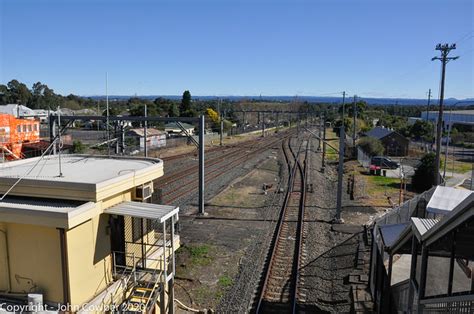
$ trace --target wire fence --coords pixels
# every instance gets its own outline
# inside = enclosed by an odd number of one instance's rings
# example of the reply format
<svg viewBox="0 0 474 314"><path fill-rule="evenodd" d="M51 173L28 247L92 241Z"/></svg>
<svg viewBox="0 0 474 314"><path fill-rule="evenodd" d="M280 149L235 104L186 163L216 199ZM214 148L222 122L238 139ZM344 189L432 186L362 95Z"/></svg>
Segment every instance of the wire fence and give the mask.
<svg viewBox="0 0 474 314"><path fill-rule="evenodd" d="M357 159L360 164L365 168L368 169L370 166L371 159L369 155L363 151L360 147L357 147Z"/></svg>

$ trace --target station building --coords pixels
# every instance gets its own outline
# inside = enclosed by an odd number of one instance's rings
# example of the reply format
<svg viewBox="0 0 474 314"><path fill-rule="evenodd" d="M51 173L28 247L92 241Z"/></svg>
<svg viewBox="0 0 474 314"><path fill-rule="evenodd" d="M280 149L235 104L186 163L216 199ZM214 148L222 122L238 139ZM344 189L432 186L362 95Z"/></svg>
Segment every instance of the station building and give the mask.
<svg viewBox="0 0 474 314"><path fill-rule="evenodd" d="M372 230L372 250L370 266L370 290L375 306L375 311L379 313L472 313L474 309L474 192L465 189L437 186L377 219Z"/></svg>
<svg viewBox="0 0 474 314"><path fill-rule="evenodd" d="M45 158L32 158L0 164L0 304L25 304L29 302L57 311L65 308L72 312L104 312L108 309L119 308L126 312L173 312L174 252L180 246L179 236L175 234L174 226L178 219L178 207L149 203L153 193L153 181L163 175L163 160L148 158L110 157L75 155L53 155Z"/></svg>

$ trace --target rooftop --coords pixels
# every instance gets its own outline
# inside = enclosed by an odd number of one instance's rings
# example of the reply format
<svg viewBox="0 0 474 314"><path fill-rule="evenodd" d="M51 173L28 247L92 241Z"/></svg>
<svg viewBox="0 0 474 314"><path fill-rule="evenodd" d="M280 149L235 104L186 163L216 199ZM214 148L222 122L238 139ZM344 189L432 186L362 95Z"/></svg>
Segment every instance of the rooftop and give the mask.
<svg viewBox="0 0 474 314"><path fill-rule="evenodd" d="M365 136L373 137L379 139L383 138L388 135L396 131L394 131L387 128L380 127L376 127L371 130L365 133L367 135Z"/></svg>
<svg viewBox="0 0 474 314"><path fill-rule="evenodd" d="M59 175L59 158L57 154L40 159L40 157L8 162L0 165L0 193L6 192L19 178L23 178L11 192L10 195L16 195L81 200L97 200L99 193L107 189L128 188L154 180L163 175L163 163L160 159L131 157L117 157L74 155L61 155L61 166L62 176Z"/></svg>

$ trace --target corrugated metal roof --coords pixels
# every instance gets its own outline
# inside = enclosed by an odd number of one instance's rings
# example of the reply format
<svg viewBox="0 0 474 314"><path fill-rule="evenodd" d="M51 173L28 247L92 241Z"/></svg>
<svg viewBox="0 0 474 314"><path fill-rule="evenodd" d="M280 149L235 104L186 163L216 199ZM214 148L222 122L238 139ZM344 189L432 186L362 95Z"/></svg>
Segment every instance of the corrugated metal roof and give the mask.
<svg viewBox="0 0 474 314"><path fill-rule="evenodd" d="M394 132L394 131L391 130L386 128L378 127L376 127L371 130L365 133L367 135L365 136L373 137L379 139L381 139Z"/></svg>
<svg viewBox="0 0 474 314"><path fill-rule="evenodd" d="M162 205L146 203L139 202L127 201L116 205L109 208L104 211L105 213L139 218L143 218L157 220L163 222L179 212L179 207L172 206L168 205Z"/></svg>
<svg viewBox="0 0 474 314"><path fill-rule="evenodd" d="M439 221L438 219L431 219L423 218L413 217L411 218L412 222L412 225L420 236L422 236L429 230L436 225Z"/></svg>
<svg viewBox="0 0 474 314"><path fill-rule="evenodd" d="M147 135L149 136L162 135L166 134L165 132L152 128L148 128L147 131ZM130 129L129 132L132 132L139 136L144 136L144 129L142 128L133 128L135 129Z"/></svg>

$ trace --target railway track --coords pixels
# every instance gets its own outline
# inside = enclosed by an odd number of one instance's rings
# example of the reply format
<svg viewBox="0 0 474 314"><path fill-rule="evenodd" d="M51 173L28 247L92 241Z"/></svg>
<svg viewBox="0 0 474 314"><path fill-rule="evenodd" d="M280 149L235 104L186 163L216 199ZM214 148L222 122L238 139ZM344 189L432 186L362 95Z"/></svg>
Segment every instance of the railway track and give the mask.
<svg viewBox="0 0 474 314"><path fill-rule="evenodd" d="M247 144L239 147L235 147L231 150L206 161L205 184L208 184L217 178L226 174L230 170L246 161L249 157L263 152L283 140L281 136L277 136L265 141L260 140L252 141L250 146ZM190 166L180 171L168 174L162 179L155 181L155 188L163 189L162 198L164 203L173 203L184 197L188 196L197 191L198 183L198 167L197 166ZM285 134L283 139L287 138L290 134Z"/></svg>
<svg viewBox="0 0 474 314"><path fill-rule="evenodd" d="M279 312L296 313L298 305L298 285L303 243L305 207L306 191L306 161L309 145L308 140L305 148L303 141L299 146L298 150L294 151L291 145L291 139L283 142L283 150L289 172L288 187L277 224L267 260L261 279L261 288L258 292L253 307L253 312L258 313Z"/></svg>

